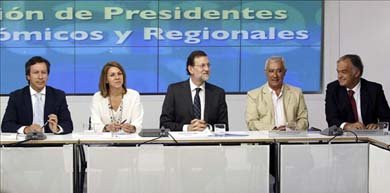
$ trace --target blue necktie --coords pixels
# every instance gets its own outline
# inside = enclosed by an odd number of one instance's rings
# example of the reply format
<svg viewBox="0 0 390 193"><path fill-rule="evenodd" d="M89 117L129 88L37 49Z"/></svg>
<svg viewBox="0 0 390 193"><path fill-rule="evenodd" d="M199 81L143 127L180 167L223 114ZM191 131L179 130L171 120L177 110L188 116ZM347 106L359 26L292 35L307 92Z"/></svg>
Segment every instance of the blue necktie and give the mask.
<svg viewBox="0 0 390 193"><path fill-rule="evenodd" d="M201 89L202 88L196 88L196 93L194 99L193 109L195 118L197 119L201 119L201 105L200 100L199 93Z"/></svg>

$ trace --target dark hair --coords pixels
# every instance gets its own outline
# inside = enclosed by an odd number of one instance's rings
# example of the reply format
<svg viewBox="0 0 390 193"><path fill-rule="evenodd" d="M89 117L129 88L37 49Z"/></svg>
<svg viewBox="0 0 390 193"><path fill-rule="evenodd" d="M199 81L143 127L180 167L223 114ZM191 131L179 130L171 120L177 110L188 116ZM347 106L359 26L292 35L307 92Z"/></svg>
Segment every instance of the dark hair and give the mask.
<svg viewBox="0 0 390 193"><path fill-rule="evenodd" d="M188 75L190 75L190 73L188 69L188 67L189 65L194 66L194 59L198 57L204 56L208 56L207 55L204 51L198 50L196 50L192 52L191 53L187 58L186 69Z"/></svg>
<svg viewBox="0 0 390 193"><path fill-rule="evenodd" d="M108 71L111 67L115 67L117 68L122 72L123 76L123 84L122 86L124 90L123 93L124 95L127 91L126 82L126 74L123 68L118 62L114 61L109 61L111 62L106 63L103 68L101 72L99 83L99 89L103 97L107 97L109 94L109 89L107 81L107 75Z"/></svg>
<svg viewBox="0 0 390 193"><path fill-rule="evenodd" d="M362 76L364 67L363 68L363 64L360 57L358 55L352 54L349 54L345 55L339 58L337 62L338 64L341 60L342 61L349 59L351 61L352 65L359 69L360 71L360 76Z"/></svg>
<svg viewBox="0 0 390 193"><path fill-rule="evenodd" d="M30 70L31 66L37 63L44 63L46 64L48 75L50 72L50 62L46 59L40 56L34 56L28 60L25 65L25 74L26 76L30 74Z"/></svg>

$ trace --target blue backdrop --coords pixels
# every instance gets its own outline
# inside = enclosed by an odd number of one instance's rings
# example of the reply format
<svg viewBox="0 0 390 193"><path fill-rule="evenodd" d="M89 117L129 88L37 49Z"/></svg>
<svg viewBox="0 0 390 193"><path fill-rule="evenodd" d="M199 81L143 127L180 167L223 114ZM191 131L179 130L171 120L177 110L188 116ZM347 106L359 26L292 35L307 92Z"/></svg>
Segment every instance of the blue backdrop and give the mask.
<svg viewBox="0 0 390 193"><path fill-rule="evenodd" d="M106 62L114 60L122 64L126 70L128 86L142 93L164 93L170 83L187 79L185 59L192 50L199 49L206 51L211 62L211 77L209 82L220 86L230 93L244 93L265 83L264 62L269 56L278 55L285 57L288 70L285 82L302 88L304 92L321 92L322 21L323 1L163 1L6 1L1 1L0 18L1 29L0 33L1 81L0 94L4 95L27 84L24 73L24 64L31 56L40 55L48 59L52 64L49 80L49 85L62 89L68 94L90 94L98 91L98 81L101 68Z"/></svg>

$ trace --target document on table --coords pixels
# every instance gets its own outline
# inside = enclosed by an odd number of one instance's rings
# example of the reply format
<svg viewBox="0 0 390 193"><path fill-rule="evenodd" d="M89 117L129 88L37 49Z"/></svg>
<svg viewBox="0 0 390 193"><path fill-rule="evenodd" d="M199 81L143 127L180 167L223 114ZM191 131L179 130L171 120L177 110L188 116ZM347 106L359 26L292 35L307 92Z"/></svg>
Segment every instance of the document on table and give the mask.
<svg viewBox="0 0 390 193"><path fill-rule="evenodd" d="M203 132L170 132L170 133L174 138L183 139L194 138L198 138L217 137L221 137L238 136L247 136L250 134L246 131L235 131L227 132L221 135L214 135L216 134L210 131L205 131Z"/></svg>
<svg viewBox="0 0 390 193"><path fill-rule="evenodd" d="M1 133L0 138L1 136L1 140L15 140L17 138L17 134L15 133ZM23 135L25 136L24 133ZM19 135L21 135L20 133Z"/></svg>
<svg viewBox="0 0 390 193"><path fill-rule="evenodd" d="M226 132L225 135L226 136L249 136L249 132L247 131L228 131L230 132Z"/></svg>
<svg viewBox="0 0 390 193"><path fill-rule="evenodd" d="M215 136L214 135L213 133L209 131L205 132L194 131L192 132L168 132L176 139L180 139L197 138L203 138Z"/></svg>
<svg viewBox="0 0 390 193"><path fill-rule="evenodd" d="M105 132L100 132L88 131L90 130L79 133L72 133L73 137L75 137L83 139L89 138L102 139L120 138L134 138L139 136L135 133L129 134L122 131L116 132L117 133Z"/></svg>

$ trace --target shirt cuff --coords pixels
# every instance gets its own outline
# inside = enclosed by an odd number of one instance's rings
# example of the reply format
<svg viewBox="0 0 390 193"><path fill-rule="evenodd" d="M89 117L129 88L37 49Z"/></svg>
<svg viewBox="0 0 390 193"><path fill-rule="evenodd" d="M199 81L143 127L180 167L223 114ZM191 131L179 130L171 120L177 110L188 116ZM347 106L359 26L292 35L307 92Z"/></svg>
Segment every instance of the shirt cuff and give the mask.
<svg viewBox="0 0 390 193"><path fill-rule="evenodd" d="M27 126L24 126L20 127L17 131L18 134L24 134L24 130L26 127Z"/></svg>
<svg viewBox="0 0 390 193"><path fill-rule="evenodd" d="M186 124L184 125L183 126L183 132L187 132L188 130L188 126L190 125Z"/></svg>
<svg viewBox="0 0 390 193"><path fill-rule="evenodd" d="M346 122L345 122L341 124L340 127L342 129L344 129L344 126L348 123Z"/></svg>
<svg viewBox="0 0 390 193"><path fill-rule="evenodd" d="M57 125L59 129L59 131L54 134L60 134L64 132L62 127L59 125Z"/></svg>

